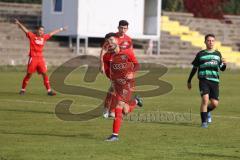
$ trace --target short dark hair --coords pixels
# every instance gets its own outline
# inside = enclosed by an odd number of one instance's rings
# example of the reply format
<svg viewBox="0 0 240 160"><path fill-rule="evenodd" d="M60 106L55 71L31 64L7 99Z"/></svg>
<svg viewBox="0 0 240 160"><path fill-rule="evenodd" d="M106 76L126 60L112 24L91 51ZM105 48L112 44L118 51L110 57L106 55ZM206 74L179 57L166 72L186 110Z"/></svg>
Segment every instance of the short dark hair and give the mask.
<svg viewBox="0 0 240 160"><path fill-rule="evenodd" d="M112 32L109 33L105 35L105 40L110 38L111 37L116 37L117 36L116 33Z"/></svg>
<svg viewBox="0 0 240 160"><path fill-rule="evenodd" d="M119 22L119 26L128 26L130 24L125 20L120 20Z"/></svg>
<svg viewBox="0 0 240 160"><path fill-rule="evenodd" d="M101 42L100 46L103 47L103 46L107 40L108 39L111 37L116 37L118 35L116 33L112 32L108 33L107 33L104 38L105 39Z"/></svg>
<svg viewBox="0 0 240 160"><path fill-rule="evenodd" d="M207 37L211 37L215 38L215 35L213 34L208 34L206 35L205 36L205 41L209 38Z"/></svg>
<svg viewBox="0 0 240 160"><path fill-rule="evenodd" d="M43 26L37 26L36 29L39 30L41 28L46 28Z"/></svg>

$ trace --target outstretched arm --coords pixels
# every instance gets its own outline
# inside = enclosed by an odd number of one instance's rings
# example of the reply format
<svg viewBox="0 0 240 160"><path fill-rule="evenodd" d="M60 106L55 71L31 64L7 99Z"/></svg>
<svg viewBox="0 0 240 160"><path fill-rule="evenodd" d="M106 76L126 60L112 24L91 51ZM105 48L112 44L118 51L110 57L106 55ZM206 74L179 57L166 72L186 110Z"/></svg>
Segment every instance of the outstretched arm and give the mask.
<svg viewBox="0 0 240 160"><path fill-rule="evenodd" d="M15 19L15 24L17 24L22 31L26 33L30 32L29 31L22 23L20 23L18 19Z"/></svg>
<svg viewBox="0 0 240 160"><path fill-rule="evenodd" d="M193 77L197 71L197 67L193 66L193 67L188 79L187 84L188 89L191 89L192 88L191 83L191 81Z"/></svg>
<svg viewBox="0 0 240 160"><path fill-rule="evenodd" d="M48 34L51 36L52 36L60 32L68 30L67 29L66 25L65 27L62 27L53 31Z"/></svg>

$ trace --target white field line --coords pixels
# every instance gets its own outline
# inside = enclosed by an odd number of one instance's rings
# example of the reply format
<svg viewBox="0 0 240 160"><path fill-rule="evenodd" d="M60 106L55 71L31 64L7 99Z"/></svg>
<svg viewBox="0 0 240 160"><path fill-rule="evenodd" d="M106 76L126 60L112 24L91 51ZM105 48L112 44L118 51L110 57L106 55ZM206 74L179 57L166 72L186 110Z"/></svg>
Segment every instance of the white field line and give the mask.
<svg viewBox="0 0 240 160"><path fill-rule="evenodd" d="M36 101L23 100L15 99L16 100L8 99L0 99L0 103L1 101L10 103L12 102L17 103L15 102L22 103L26 103L41 104L52 105L56 105L57 103L46 102ZM152 113L152 112L167 113L172 114L170 113L182 114L186 114L184 115L190 114L189 112L176 112L166 111L162 111L158 110L160 111L148 111ZM214 117L222 118L231 119L240 119L240 117L234 116L228 116L218 115L214 115ZM85 107L90 105L84 105L86 104L79 105L73 104L73 106L83 106ZM191 113L191 115L192 116L199 116L199 114Z"/></svg>

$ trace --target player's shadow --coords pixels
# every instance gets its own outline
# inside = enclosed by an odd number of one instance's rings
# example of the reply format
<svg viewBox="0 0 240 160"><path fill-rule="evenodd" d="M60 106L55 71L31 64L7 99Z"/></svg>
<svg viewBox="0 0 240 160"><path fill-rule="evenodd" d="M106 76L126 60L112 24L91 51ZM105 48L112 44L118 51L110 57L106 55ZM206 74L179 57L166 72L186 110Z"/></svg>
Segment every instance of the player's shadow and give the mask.
<svg viewBox="0 0 240 160"><path fill-rule="evenodd" d="M54 133L37 133L21 132L16 132L4 131L0 131L1 134L16 135L31 136L42 136L40 137L45 136L55 137L70 138L78 138L80 137L86 139L96 139L93 134L84 133L76 134L64 134L58 133L60 134Z"/></svg>
<svg viewBox="0 0 240 160"><path fill-rule="evenodd" d="M0 96L5 96L14 97L12 96L16 97L17 96L22 97L22 95L19 95L19 92L14 91L16 92L10 92L6 91L5 93L5 91L1 91L0 94ZM29 91L31 92L27 92L26 95L23 96L25 96L28 95L33 96L37 96L38 99L40 94L41 95L45 96L45 94L36 93Z"/></svg>
<svg viewBox="0 0 240 160"><path fill-rule="evenodd" d="M3 112L13 112L24 113L28 113L43 114L56 114L53 112L47 111L43 111L29 110L14 109L2 109L1 107L0 112L2 111Z"/></svg>
<svg viewBox="0 0 240 160"><path fill-rule="evenodd" d="M16 95L17 92L13 92L5 91L0 91L0 95L11 95L9 96L13 95Z"/></svg>
<svg viewBox="0 0 240 160"><path fill-rule="evenodd" d="M231 155L227 155L212 153L195 153L189 152L186 154L193 155L199 157L208 157L209 159L213 158L228 159L234 159L239 160L240 158L240 156Z"/></svg>
<svg viewBox="0 0 240 160"><path fill-rule="evenodd" d="M165 125L170 125L179 126L194 127L194 128L198 127L199 129L199 124L195 123L190 121L191 122L153 122L153 123Z"/></svg>
<svg viewBox="0 0 240 160"><path fill-rule="evenodd" d="M44 111L30 110L16 109L8 109L0 108L0 112L11 112L26 113L40 114L44 114L55 115L55 112L54 111L50 112L52 111ZM63 113L61 113L57 116L61 115L62 116L71 116L72 118L73 114L72 113L68 113L67 112Z"/></svg>
<svg viewBox="0 0 240 160"><path fill-rule="evenodd" d="M149 123L157 125L161 124L162 125L166 125L181 126L192 127L197 128L195 127L199 128L199 124L192 121L187 121L189 122L183 121L185 122L170 121L165 121L167 122L163 121L164 122L159 121L155 122L157 121L138 121L124 120L127 122L133 122L140 123L144 123L148 124Z"/></svg>

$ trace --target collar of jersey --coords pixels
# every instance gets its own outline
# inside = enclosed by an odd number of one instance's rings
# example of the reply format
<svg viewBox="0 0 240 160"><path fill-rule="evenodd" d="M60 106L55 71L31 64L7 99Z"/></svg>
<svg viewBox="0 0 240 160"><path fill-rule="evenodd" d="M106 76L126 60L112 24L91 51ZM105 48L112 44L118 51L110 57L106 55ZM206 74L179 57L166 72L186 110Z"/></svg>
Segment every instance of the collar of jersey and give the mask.
<svg viewBox="0 0 240 160"><path fill-rule="evenodd" d="M206 49L204 51L208 53L212 53L216 51L214 50L210 51Z"/></svg>

